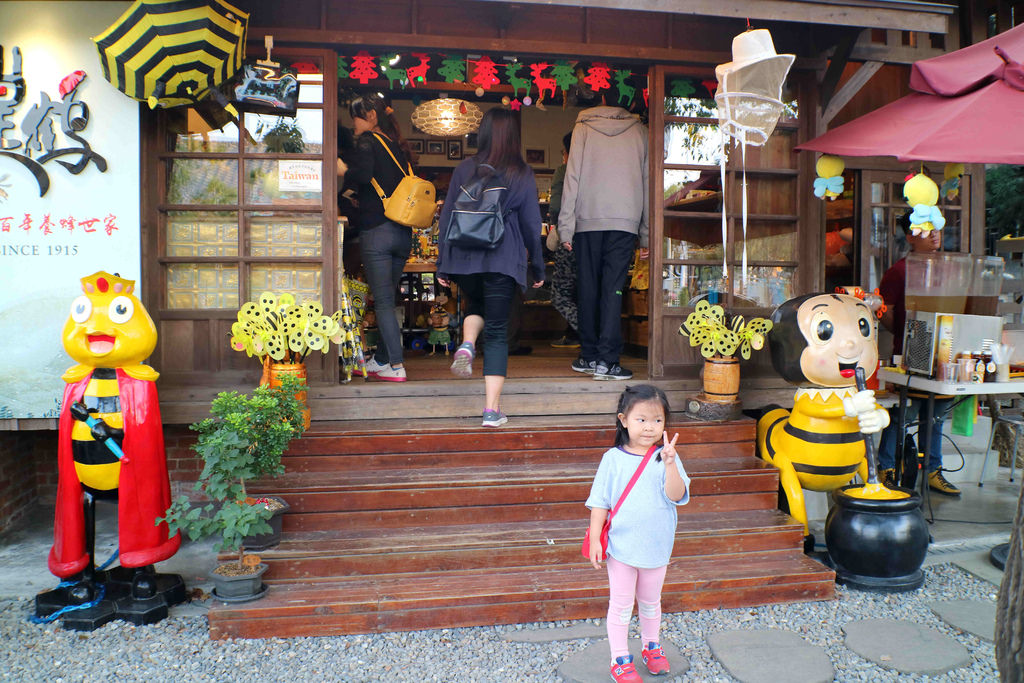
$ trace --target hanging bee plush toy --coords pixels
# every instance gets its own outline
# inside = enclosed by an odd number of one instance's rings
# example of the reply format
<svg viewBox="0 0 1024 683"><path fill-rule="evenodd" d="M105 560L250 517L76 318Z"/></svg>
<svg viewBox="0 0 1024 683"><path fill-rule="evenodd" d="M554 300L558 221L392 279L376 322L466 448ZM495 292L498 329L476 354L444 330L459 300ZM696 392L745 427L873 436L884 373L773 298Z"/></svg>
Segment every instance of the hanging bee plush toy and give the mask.
<svg viewBox="0 0 1024 683"><path fill-rule="evenodd" d="M816 172L818 176L814 181L813 186L814 195L821 199L829 199L834 200L843 194L844 188L843 172L846 164L838 157L830 155L823 155L816 161Z"/></svg>
<svg viewBox="0 0 1024 683"><path fill-rule="evenodd" d="M945 219L940 210L936 205L939 198L939 187L925 173L918 173L906 181L904 185L904 197L913 210L910 217L912 234L916 236L931 230L941 230L945 225Z"/></svg>
<svg viewBox="0 0 1024 683"><path fill-rule="evenodd" d="M144 601L156 598L161 589L150 565L174 556L180 545L180 535L169 536L167 523L155 524L170 504L170 491L156 386L157 372L142 363L155 349L157 335L154 323L134 292L135 282L102 271L81 279L82 294L72 302L70 315L63 328L62 339L65 350L77 363L64 374L65 388L59 422L58 479L53 546L47 564L54 575L77 582L68 595L71 603L99 600L106 589L102 577L93 569L94 499L118 500L119 561L130 574L130 599Z"/></svg>
<svg viewBox="0 0 1024 683"><path fill-rule="evenodd" d="M830 491L846 484L857 474L867 482L867 467L863 434L881 431L889 422L888 412L877 405L872 390L857 392L855 374L856 367L862 367L868 377L876 371L878 358L875 316L870 307L858 298L843 294L814 293L791 299L778 307L771 317L773 325L768 337L773 366L782 377L797 387L792 411L781 409L770 410L759 419L757 427L758 455L779 468L781 485L791 515L804 526L805 540L814 545L809 535L803 490Z"/></svg>

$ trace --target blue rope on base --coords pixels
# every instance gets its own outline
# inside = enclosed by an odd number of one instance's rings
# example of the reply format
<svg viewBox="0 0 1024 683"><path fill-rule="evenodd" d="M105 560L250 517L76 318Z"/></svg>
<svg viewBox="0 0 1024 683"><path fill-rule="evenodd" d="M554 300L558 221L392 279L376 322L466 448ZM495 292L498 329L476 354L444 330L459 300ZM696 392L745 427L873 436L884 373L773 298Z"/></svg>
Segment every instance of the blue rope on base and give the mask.
<svg viewBox="0 0 1024 683"><path fill-rule="evenodd" d="M68 612L92 608L100 603L104 599L106 588L106 584L98 584L99 588L97 597L92 601L78 605L66 606L45 617L39 617L32 615L28 615L28 621L35 624L44 624L52 622Z"/></svg>
<svg viewBox="0 0 1024 683"><path fill-rule="evenodd" d="M28 621L35 624L44 624L51 623L65 614L74 611L88 609L96 606L104 599L105 595L106 587L105 583L98 583L99 590L96 598L89 602L78 605L72 605L66 606L45 617L40 617L33 615L28 615ZM102 564L97 571L104 571L119 556L119 548L117 548L107 561ZM70 587L75 585L79 582L73 581L61 581L56 587L57 589Z"/></svg>

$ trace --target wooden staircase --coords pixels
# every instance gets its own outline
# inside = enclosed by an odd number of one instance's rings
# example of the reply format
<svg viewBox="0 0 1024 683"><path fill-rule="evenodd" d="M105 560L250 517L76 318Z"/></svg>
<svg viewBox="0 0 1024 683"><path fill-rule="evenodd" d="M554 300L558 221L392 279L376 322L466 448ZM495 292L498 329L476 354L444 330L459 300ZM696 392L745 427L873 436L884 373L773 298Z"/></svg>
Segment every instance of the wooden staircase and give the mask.
<svg viewBox="0 0 1024 683"><path fill-rule="evenodd" d="M281 545L260 554L269 567L264 579L272 586L265 599L230 606L216 601L208 614L211 638L330 635L600 617L607 612L607 574L592 568L580 555L580 545L590 512L583 506L601 455L615 441L607 416L519 418L511 427L494 430L464 426L409 428L409 422L355 428L336 423L318 423L286 454L286 475L251 487L255 492L281 494L289 503ZM691 503L682 507L673 556L662 593L665 612L833 598L834 572L802 554L802 529L793 519L777 510L778 471L753 457L755 426L751 419L715 424L672 419L672 430L680 433L678 446L691 480Z"/></svg>

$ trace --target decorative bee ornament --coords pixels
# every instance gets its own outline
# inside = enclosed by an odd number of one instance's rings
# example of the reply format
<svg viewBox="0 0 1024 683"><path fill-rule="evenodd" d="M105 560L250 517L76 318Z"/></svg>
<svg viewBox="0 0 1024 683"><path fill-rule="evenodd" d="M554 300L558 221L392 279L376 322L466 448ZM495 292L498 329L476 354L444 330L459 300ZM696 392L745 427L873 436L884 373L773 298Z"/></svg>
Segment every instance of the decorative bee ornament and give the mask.
<svg viewBox="0 0 1024 683"><path fill-rule="evenodd" d="M168 605L185 600L181 577L154 574L152 564L173 557L181 543L180 534L170 535L166 523L156 524L171 502L156 382L159 373L142 363L156 348L157 330L141 301L134 294L135 282L101 271L81 279L82 294L74 300L62 333L63 347L77 363L64 374L65 388L59 421L58 479L53 546L47 559L50 572L71 584L36 596L36 617L46 619L62 610L90 606L74 616L75 629L90 630L118 616L137 624L152 623L166 616ZM118 500L119 568L106 572L95 568L93 543L96 499ZM71 612L62 615L67 626Z"/></svg>

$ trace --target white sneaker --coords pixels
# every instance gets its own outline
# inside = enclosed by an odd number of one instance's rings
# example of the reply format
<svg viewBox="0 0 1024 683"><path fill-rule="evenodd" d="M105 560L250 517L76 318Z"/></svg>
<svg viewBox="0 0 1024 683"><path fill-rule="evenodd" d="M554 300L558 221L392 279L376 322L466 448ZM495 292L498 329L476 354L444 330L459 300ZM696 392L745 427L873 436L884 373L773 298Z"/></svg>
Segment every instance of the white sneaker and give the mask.
<svg viewBox="0 0 1024 683"><path fill-rule="evenodd" d="M378 371L373 375L376 379L380 380L396 382L403 382L407 381L406 371L404 367L395 368L388 365Z"/></svg>
<svg viewBox="0 0 1024 683"><path fill-rule="evenodd" d="M389 369L390 365L386 363L379 363L376 358L372 358L367 360L365 365L366 369L366 376L371 377L376 375L384 369Z"/></svg>

